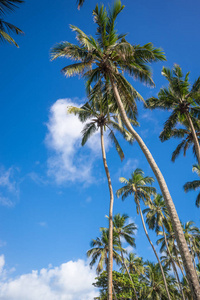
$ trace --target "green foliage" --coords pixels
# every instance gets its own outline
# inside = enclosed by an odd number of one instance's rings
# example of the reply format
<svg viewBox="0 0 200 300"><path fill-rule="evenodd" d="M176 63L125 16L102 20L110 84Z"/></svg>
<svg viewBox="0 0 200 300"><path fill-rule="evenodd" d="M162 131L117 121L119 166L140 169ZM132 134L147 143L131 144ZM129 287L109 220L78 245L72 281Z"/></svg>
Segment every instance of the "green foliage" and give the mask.
<svg viewBox="0 0 200 300"><path fill-rule="evenodd" d="M133 291L131 282L127 274L123 274L116 271L113 271L113 283L117 299L122 299L126 300L133 299L134 292ZM107 272L105 271L101 273L101 275L96 278L96 282L92 284L94 285L94 286L100 289L100 297L95 298L101 300L107 300ZM139 282L137 274L131 274L131 277L133 281L135 287L137 291L142 290L140 289L144 288L144 284ZM114 300L114 296L113 294L113 298Z"/></svg>
<svg viewBox="0 0 200 300"><path fill-rule="evenodd" d="M183 187L186 193L187 192L193 190L195 190L200 189L200 180L194 180L196 181L187 182ZM193 168L193 172L196 172L199 177L200 175L200 166L198 165L194 165ZM197 196L196 201L195 203L198 208L200 207L200 191Z"/></svg>
<svg viewBox="0 0 200 300"><path fill-rule="evenodd" d="M19 28L14 25L3 20L3 18L6 13L13 12L18 6L18 4L20 4L24 2L25 1L19 0L0 0L0 41L6 41L10 43L11 44L13 44L18 47L17 43L15 41L10 35L10 33L21 34L23 33Z"/></svg>

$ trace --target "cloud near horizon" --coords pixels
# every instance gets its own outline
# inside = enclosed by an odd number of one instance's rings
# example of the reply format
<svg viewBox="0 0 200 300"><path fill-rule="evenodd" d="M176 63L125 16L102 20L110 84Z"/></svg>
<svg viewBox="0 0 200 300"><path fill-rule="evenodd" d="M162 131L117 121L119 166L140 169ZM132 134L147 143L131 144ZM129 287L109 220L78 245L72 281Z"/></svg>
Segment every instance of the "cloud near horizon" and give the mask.
<svg viewBox="0 0 200 300"><path fill-rule="evenodd" d="M91 270L84 260L80 260L67 262L62 264L58 267L54 267L44 268L40 270L34 270L30 273L19 276L15 278L9 278L9 276L5 277L5 262L4 255L0 255L0 276L1 280L0 285L0 300L42 300L46 299L51 300L92 300L98 295L98 291L92 285L95 280L96 275L94 270Z"/></svg>

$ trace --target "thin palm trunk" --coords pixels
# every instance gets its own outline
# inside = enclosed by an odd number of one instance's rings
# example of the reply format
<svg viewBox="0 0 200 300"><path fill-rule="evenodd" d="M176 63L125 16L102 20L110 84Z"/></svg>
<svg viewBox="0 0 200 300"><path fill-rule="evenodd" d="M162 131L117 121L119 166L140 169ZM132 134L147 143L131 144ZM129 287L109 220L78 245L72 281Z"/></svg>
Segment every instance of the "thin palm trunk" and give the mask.
<svg viewBox="0 0 200 300"><path fill-rule="evenodd" d="M191 131L193 139L194 144L197 157L198 163L200 166L200 147L198 139L196 133L193 123L190 116L188 112L186 113L186 117L188 121Z"/></svg>
<svg viewBox="0 0 200 300"><path fill-rule="evenodd" d="M114 199L113 192L110 175L107 163L106 156L105 148L104 143L103 128L101 125L100 129L101 141L101 145L103 162L107 178L109 189L110 195L110 199L109 218L109 239L108 252L109 250L108 257L109 255L108 262L108 300L112 300L112 280L113 260L113 207Z"/></svg>
<svg viewBox="0 0 200 300"><path fill-rule="evenodd" d="M138 300L136 288L135 290L135 286L132 279L129 271L124 258L123 252L121 250L121 255L122 261L128 275L132 285L134 291L135 297L136 300ZM121 244L120 239L119 240L119 244Z"/></svg>
<svg viewBox="0 0 200 300"><path fill-rule="evenodd" d="M139 210L142 222L145 233L150 244L158 261L161 271L165 287L167 294L168 299L171 300L171 299L168 288L164 272L161 262L158 256L154 246L153 243L152 243L147 231L143 216L143 213L142 213L139 201L137 199L137 203Z"/></svg>
<svg viewBox="0 0 200 300"><path fill-rule="evenodd" d="M172 265L174 273L177 279L179 285L179 289L182 295L183 300L185 300L185 297L183 292L182 285L180 281L180 279L177 271L176 266L174 262L174 260L171 254L168 244L165 231L163 224L162 222L162 226L164 237L167 250L167 254L168 254L172 262Z"/></svg>
<svg viewBox="0 0 200 300"><path fill-rule="evenodd" d="M176 239L181 255L186 273L190 286L193 296L194 300L200 300L200 287L197 275L193 265L191 257L183 232L181 224L169 191L166 182L153 157L149 150L145 144L142 139L133 128L127 117L125 110L118 91L117 86L113 78L110 74L110 79L113 90L118 107L122 118L124 123L128 130L136 140L144 154L156 177L158 182L166 204L171 220Z"/></svg>

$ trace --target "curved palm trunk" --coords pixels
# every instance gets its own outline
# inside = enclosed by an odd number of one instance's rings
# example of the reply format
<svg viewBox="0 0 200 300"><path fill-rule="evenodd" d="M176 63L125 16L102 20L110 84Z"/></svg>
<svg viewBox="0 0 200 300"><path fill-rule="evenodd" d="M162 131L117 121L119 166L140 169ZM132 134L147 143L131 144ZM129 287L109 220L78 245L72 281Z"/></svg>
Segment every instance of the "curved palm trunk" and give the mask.
<svg viewBox="0 0 200 300"><path fill-rule="evenodd" d="M174 262L174 260L171 254L170 249L169 249L167 240L165 230L162 222L162 226L164 237L167 250L167 252L170 258L171 258L173 270L176 277L179 285L179 289L182 295L183 300L185 300L185 297L183 292L182 285L180 281L180 279L177 271L176 266Z"/></svg>
<svg viewBox="0 0 200 300"><path fill-rule="evenodd" d="M193 123L190 116L188 112L186 112L186 116L187 120L188 120L192 135L194 144L197 157L198 163L200 166L200 147L198 139L196 133Z"/></svg>
<svg viewBox="0 0 200 300"><path fill-rule="evenodd" d="M185 239L180 221L173 202L166 183L164 178L155 161L149 150L145 144L142 139L133 128L129 121L124 108L118 91L117 86L111 75L110 78L111 83L115 97L120 113L124 123L128 130L136 140L144 154L156 177L158 182L166 204L171 220L176 239L180 252L183 262L186 273L190 286L193 296L194 300L200 300L200 287L197 275L193 265L190 253Z"/></svg>
<svg viewBox="0 0 200 300"><path fill-rule="evenodd" d="M143 216L143 213L142 213L139 201L137 199L137 203L139 210L142 222L145 233L150 244L158 261L161 271L165 287L167 294L168 299L171 300L171 299L168 288L164 272L162 265L156 251L154 246L153 243L152 243L147 231Z"/></svg>
<svg viewBox="0 0 200 300"><path fill-rule="evenodd" d="M109 251L108 266L108 300L112 300L112 280L113 260L113 207L114 199L113 192L110 175L107 163L105 150L104 141L103 131L103 127L101 125L100 129L101 141L101 145L103 162L107 178L109 189L110 195L110 199L109 218L109 243L108 247Z"/></svg>
<svg viewBox="0 0 200 300"><path fill-rule="evenodd" d="M121 251L122 262L123 262L125 268L130 280L134 291L135 297L136 300L138 300L136 288L135 290L135 286L132 279L129 271L124 258L123 252ZM119 244L121 245L120 238L119 240Z"/></svg>

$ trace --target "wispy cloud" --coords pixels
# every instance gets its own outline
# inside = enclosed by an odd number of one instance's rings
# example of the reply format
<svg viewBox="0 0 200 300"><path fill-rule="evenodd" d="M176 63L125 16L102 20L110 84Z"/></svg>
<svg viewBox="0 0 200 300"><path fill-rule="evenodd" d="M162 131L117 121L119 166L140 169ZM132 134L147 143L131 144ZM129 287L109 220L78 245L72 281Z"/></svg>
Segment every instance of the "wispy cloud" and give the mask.
<svg viewBox="0 0 200 300"><path fill-rule="evenodd" d="M100 141L98 132L89 139L85 148L90 151L83 151L81 146L82 130L84 125L80 122L76 116L67 113L67 106L78 106L77 103L73 103L70 99L60 99L55 102L50 109L49 120L47 124L48 132L45 141L47 146L50 151L50 155L48 161L48 175L52 176L56 181L59 184L78 181L78 182L89 183L93 181L92 170L93 162L96 156L100 154Z"/></svg>
<svg viewBox="0 0 200 300"><path fill-rule="evenodd" d="M98 291L94 288L92 284L95 280L96 275L94 270L91 270L89 266L83 260L71 261L64 263L57 267L52 267L50 264L48 268L44 268L40 270L35 270L30 273L22 275L16 278L9 278L9 276L3 278L1 275L5 274L5 260L3 254L0 258L0 275L1 279L0 288L0 299L9 300L41 300L45 299L52 300L92 300L96 296L98 296Z"/></svg>
<svg viewBox="0 0 200 300"><path fill-rule="evenodd" d="M5 168L1 166L0 169L0 205L10 207L14 206L16 202L16 200L19 196L19 185L18 174L19 170L17 168L11 167L10 168L6 170Z"/></svg>

